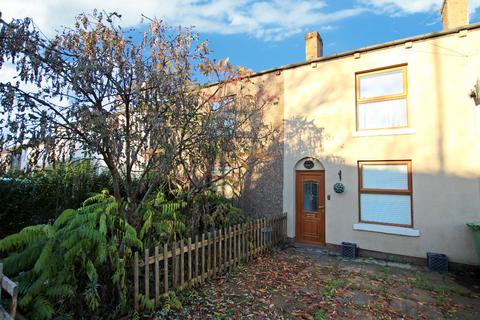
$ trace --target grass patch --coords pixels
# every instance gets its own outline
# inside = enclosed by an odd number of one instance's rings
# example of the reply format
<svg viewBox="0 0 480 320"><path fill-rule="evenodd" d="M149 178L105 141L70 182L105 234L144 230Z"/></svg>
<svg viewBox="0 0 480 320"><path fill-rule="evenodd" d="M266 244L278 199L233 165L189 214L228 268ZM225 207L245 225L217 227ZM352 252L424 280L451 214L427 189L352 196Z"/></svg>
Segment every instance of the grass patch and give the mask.
<svg viewBox="0 0 480 320"><path fill-rule="evenodd" d="M326 297L330 297L334 295L338 289L344 287L346 283L344 279L338 278L334 278L336 279L332 279L328 280L325 284L325 286L321 291L322 295Z"/></svg>
<svg viewBox="0 0 480 320"><path fill-rule="evenodd" d="M433 291L435 290L435 286L434 286L430 283L427 280L422 274L416 274L414 278L408 278L408 283L412 286L421 289L426 290Z"/></svg>
<svg viewBox="0 0 480 320"><path fill-rule="evenodd" d="M317 320L326 320L330 319L328 317L323 310L321 310L317 311L314 315L314 319Z"/></svg>

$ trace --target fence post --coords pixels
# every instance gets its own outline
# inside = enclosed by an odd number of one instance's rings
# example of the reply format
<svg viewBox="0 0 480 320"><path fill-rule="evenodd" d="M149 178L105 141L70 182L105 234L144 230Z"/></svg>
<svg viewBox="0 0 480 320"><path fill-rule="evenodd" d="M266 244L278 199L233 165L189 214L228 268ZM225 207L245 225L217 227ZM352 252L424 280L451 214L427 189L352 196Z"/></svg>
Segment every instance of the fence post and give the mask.
<svg viewBox="0 0 480 320"><path fill-rule="evenodd" d="M245 261L246 263L247 259L247 223L243 223L242 226L242 238L243 254L243 258Z"/></svg>
<svg viewBox="0 0 480 320"><path fill-rule="evenodd" d="M230 272L232 269L233 259L232 261L233 256L232 247L232 238L233 240L232 233L232 226L230 226L229 229L229 268Z"/></svg>
<svg viewBox="0 0 480 320"><path fill-rule="evenodd" d="M263 218L264 232L264 252L268 251L267 250L268 233L267 222L267 218Z"/></svg>
<svg viewBox="0 0 480 320"><path fill-rule="evenodd" d="M168 276L168 245L169 244L165 243L163 249L164 268L164 292L167 293L169 289Z"/></svg>
<svg viewBox="0 0 480 320"><path fill-rule="evenodd" d="M223 233L221 227L218 232L219 240L218 257L218 268L219 272L222 272L223 268L222 253L224 252L222 251Z"/></svg>
<svg viewBox="0 0 480 320"><path fill-rule="evenodd" d="M255 256L256 252L257 244L257 235L256 224L256 220L252 221L252 228L251 232L252 238L252 256Z"/></svg>
<svg viewBox="0 0 480 320"><path fill-rule="evenodd" d="M257 219L256 222L256 234L257 232L256 238L257 236L256 254L259 254L261 246L261 224L259 219Z"/></svg>
<svg viewBox="0 0 480 320"><path fill-rule="evenodd" d="M241 225L237 225L237 248L238 252L237 259L237 265L240 265L241 260L242 256L242 238L241 229Z"/></svg>
<svg viewBox="0 0 480 320"><path fill-rule="evenodd" d="M245 228L246 236L246 261L248 262L250 260L249 257L249 249L250 231L250 222L246 222L246 230Z"/></svg>
<svg viewBox="0 0 480 320"><path fill-rule="evenodd" d="M204 245L205 237L205 233L202 233L201 240L201 252L202 256L201 261L201 282L203 282L205 278L205 243Z"/></svg>
<svg viewBox="0 0 480 320"><path fill-rule="evenodd" d="M172 250L171 248L172 256L172 289L175 289L177 286L177 279L178 274L177 263L177 256L176 254L177 244L175 240L173 243L172 241Z"/></svg>
<svg viewBox="0 0 480 320"><path fill-rule="evenodd" d="M273 240L274 245L277 245L277 217L274 217L273 220L273 236L274 242Z"/></svg>
<svg viewBox="0 0 480 320"><path fill-rule="evenodd" d="M239 240L240 236L238 230L239 230L238 225L236 225L234 226L235 244L235 266L237 266L239 265L240 255L240 242Z"/></svg>
<svg viewBox="0 0 480 320"><path fill-rule="evenodd" d="M155 281L155 304L158 304L160 295L160 288L159 269L159 247L157 246L156 245L154 249L155 261L154 265L155 271L154 269Z"/></svg>
<svg viewBox="0 0 480 320"><path fill-rule="evenodd" d="M253 220L251 223L251 230L252 246L252 250L251 255L254 256L255 256L256 244L256 220Z"/></svg>
<svg viewBox="0 0 480 320"><path fill-rule="evenodd" d="M213 277L215 277L217 272L217 265L216 267L217 259L217 251L216 247L217 237L217 232L218 231L214 230L213 235Z"/></svg>
<svg viewBox="0 0 480 320"><path fill-rule="evenodd" d="M243 246L242 229L242 224L238 225L238 249L239 251L238 264L240 264L243 257Z"/></svg>
<svg viewBox="0 0 480 320"><path fill-rule="evenodd" d="M227 234L228 230L227 226L224 230L224 253L223 260L224 270L227 270L228 256L227 257L228 252L227 243Z"/></svg>
<svg viewBox="0 0 480 320"><path fill-rule="evenodd" d="M191 237L189 237L188 240L188 283L190 287L192 284L192 248Z"/></svg>
<svg viewBox="0 0 480 320"><path fill-rule="evenodd" d="M247 258L247 262L250 261L250 228L250 222L247 222L246 225L246 240Z"/></svg>
<svg viewBox="0 0 480 320"><path fill-rule="evenodd" d="M138 252L135 252L134 257L134 302L135 310L139 311L139 302L138 298L139 294L139 257Z"/></svg>
<svg viewBox="0 0 480 320"><path fill-rule="evenodd" d="M145 249L144 261L145 271L145 298L148 299L149 299L149 259L149 248Z"/></svg>
<svg viewBox="0 0 480 320"><path fill-rule="evenodd" d="M185 281L183 280L185 279L184 274L184 267L185 263L184 259L185 254L184 250L184 241L182 238L180 241L180 286L182 286L183 285Z"/></svg>
<svg viewBox="0 0 480 320"><path fill-rule="evenodd" d="M199 276L199 261L198 256L199 252L198 243L198 235L195 235L195 278L194 276L195 282L199 279L196 278Z"/></svg>
<svg viewBox="0 0 480 320"><path fill-rule="evenodd" d="M262 252L265 252L267 248L267 219L263 218L262 219Z"/></svg>
<svg viewBox="0 0 480 320"><path fill-rule="evenodd" d="M211 236L212 238L211 232L208 232L207 239L207 256L206 277L209 278L211 269Z"/></svg>
<svg viewBox="0 0 480 320"><path fill-rule="evenodd" d="M275 220L275 244L276 246L279 242L279 217L276 217Z"/></svg>
<svg viewBox="0 0 480 320"><path fill-rule="evenodd" d="M273 217L274 218L270 218L264 223L266 224L265 229L267 232L265 234L266 239L268 248L269 247L273 247L274 246L274 242L275 224L275 218Z"/></svg>

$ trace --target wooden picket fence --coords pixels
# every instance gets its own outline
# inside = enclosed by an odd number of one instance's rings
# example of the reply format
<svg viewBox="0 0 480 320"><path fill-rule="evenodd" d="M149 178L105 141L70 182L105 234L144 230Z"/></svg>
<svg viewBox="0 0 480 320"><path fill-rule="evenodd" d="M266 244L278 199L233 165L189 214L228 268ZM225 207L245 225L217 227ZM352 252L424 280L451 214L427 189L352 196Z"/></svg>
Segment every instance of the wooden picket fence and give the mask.
<svg viewBox="0 0 480 320"><path fill-rule="evenodd" d="M142 261L139 252L134 252L134 293L135 309L139 310L140 296L157 304L161 295L179 288L195 285L226 271L231 270L237 266L243 261L247 262L253 257L286 240L287 218L286 213L270 218L264 218L203 234L194 238L183 239L173 243L155 247L153 252L146 248L142 255Z"/></svg>

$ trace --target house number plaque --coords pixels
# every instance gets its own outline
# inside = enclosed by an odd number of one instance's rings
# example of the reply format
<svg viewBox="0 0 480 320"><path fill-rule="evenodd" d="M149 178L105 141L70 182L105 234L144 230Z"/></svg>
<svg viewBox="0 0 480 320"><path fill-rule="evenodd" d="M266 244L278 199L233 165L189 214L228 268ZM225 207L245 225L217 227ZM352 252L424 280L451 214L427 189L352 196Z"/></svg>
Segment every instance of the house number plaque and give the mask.
<svg viewBox="0 0 480 320"><path fill-rule="evenodd" d="M314 166L314 162L310 160L308 160L304 162L304 167L307 169L312 169Z"/></svg>

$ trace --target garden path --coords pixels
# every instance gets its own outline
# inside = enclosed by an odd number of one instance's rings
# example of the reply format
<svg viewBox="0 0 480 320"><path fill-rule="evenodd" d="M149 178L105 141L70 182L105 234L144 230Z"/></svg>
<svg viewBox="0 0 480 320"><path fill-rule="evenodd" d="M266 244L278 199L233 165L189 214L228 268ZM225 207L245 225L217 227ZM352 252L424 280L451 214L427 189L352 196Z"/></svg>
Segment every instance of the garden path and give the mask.
<svg viewBox="0 0 480 320"><path fill-rule="evenodd" d="M262 256L226 275L215 279L195 289L178 294L183 306L179 311L156 312L156 318L181 319L381 319L480 319L480 281L477 277L477 284L470 282L468 287L457 282L453 274L442 274L431 272L422 267L388 263L378 260L363 259L349 260L320 251L306 248L288 248Z"/></svg>

